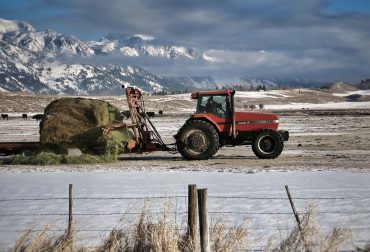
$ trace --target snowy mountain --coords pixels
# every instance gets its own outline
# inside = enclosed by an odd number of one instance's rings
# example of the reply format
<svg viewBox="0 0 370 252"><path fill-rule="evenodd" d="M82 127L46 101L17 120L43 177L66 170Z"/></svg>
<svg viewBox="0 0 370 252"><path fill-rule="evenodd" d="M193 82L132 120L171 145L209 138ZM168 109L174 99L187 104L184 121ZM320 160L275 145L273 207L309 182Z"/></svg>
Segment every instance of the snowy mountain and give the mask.
<svg viewBox="0 0 370 252"><path fill-rule="evenodd" d="M190 77L162 77L170 83L179 84L183 85L186 89L195 89L193 88L207 90L214 89L218 86L217 85L213 78L210 76L194 76Z"/></svg>
<svg viewBox="0 0 370 252"><path fill-rule="evenodd" d="M106 65L97 65L82 63L80 62L97 62L93 59L102 59L109 55L125 58L145 57L162 58L171 61L184 60L197 62L202 61L211 64L215 59L205 51L199 49L167 44L151 36L140 34L132 35L110 34L98 41L83 41L73 36L64 35L52 30L38 31L29 24L22 21L11 21L0 18L0 91L26 91L36 94L58 94L62 93L75 94L116 94L121 85L130 85L138 87L147 92L168 91L178 91L200 89L213 89L217 87L240 85L248 87L253 86L264 85L269 89L284 85L306 85L304 80L263 80L249 79L241 77L215 80L213 76L159 76L151 73L138 66Z"/></svg>
<svg viewBox="0 0 370 252"><path fill-rule="evenodd" d="M109 65L105 66L98 65L76 64L66 64L55 60L46 53L42 52L35 52L20 46L0 41L0 89L10 91L26 91L37 94L55 94L59 93L78 94L116 94L122 84L127 84L136 86L146 91L151 92L166 89L165 84L167 84L162 78L154 75L138 67L126 67Z"/></svg>
<svg viewBox="0 0 370 252"><path fill-rule="evenodd" d="M40 52L47 53L47 56L75 55L88 56L92 56L101 54L120 53L125 56L143 56L141 55L163 57L171 59L176 59L182 57L192 59L200 58L206 60L211 56L203 57L206 53L193 48L187 48L182 46L166 45L162 45L158 40L153 37L139 34L131 36L127 36L120 34L110 34L98 41L92 41L84 42L73 36L63 35L51 30L37 31L28 23L20 21L12 21L0 19L0 39L5 42L13 44L29 50L33 52Z"/></svg>
<svg viewBox="0 0 370 252"><path fill-rule="evenodd" d="M200 59L206 61L212 61L212 57L205 52L192 48L187 48L182 46L166 45L162 45L164 43L151 36L139 34L134 35L114 34L110 34L98 41L89 41L88 44L94 51L97 54L102 53L106 54L119 52L122 55L131 57L146 56L163 57L169 59L175 59L184 58L192 60L196 59Z"/></svg>
<svg viewBox="0 0 370 252"><path fill-rule="evenodd" d="M154 75L139 67L128 66L98 65L72 63L75 56L86 58L92 58L96 56L111 54L119 54L123 57L139 56L162 57L170 59L186 58L191 60L201 58L204 53L194 49L177 46L163 46L155 38L145 35L124 36L120 35L109 35L99 41L84 42L73 36L63 35L51 30L37 31L29 24L25 22L0 19L0 90L13 91L26 91L37 94L54 94L58 93L79 94L116 94L122 84L136 86L147 92L161 91L182 90L190 88L203 88L215 86L211 77L191 77L169 78ZM63 59L69 59L67 64Z"/></svg>

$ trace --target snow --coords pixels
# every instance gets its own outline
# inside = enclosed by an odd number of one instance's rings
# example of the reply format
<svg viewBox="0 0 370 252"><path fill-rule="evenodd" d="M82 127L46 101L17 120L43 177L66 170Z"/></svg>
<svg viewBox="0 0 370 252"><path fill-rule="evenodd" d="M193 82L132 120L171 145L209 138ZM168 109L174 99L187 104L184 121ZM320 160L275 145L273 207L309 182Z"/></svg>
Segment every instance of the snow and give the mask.
<svg viewBox="0 0 370 252"><path fill-rule="evenodd" d="M166 54L166 52L165 48L157 46L148 45L143 48L150 56L157 56L168 57L170 56Z"/></svg>
<svg viewBox="0 0 370 252"><path fill-rule="evenodd" d="M44 49L45 45L45 33L43 32L37 32L33 33L30 33L26 35L29 37L25 38L29 41L27 45L27 48L35 52L40 52Z"/></svg>
<svg viewBox="0 0 370 252"><path fill-rule="evenodd" d="M104 53L109 53L113 51L114 51L118 44L118 42L119 41L115 40L112 41L107 39L103 39L100 41L93 41L87 42L88 45L95 49L99 50Z"/></svg>
<svg viewBox="0 0 370 252"><path fill-rule="evenodd" d="M131 66L127 66L127 69L128 73L133 74L134 74L134 70Z"/></svg>
<svg viewBox="0 0 370 252"><path fill-rule="evenodd" d="M280 98L293 97L288 93L291 91L279 90L273 90L269 91L240 91L236 92L235 97L246 98Z"/></svg>
<svg viewBox="0 0 370 252"><path fill-rule="evenodd" d="M18 62L16 62L15 65L15 67L26 72L28 72L29 71L27 67L26 67L22 64Z"/></svg>
<svg viewBox="0 0 370 252"><path fill-rule="evenodd" d="M134 48L128 47L122 47L121 49L120 47L120 52L127 56L133 56L131 57L135 56L135 57L139 56L139 55L138 51Z"/></svg>
<svg viewBox="0 0 370 252"><path fill-rule="evenodd" d="M334 103L335 102L331 103L318 104L304 103L297 103L285 104L269 105L265 105L265 109L277 110L292 109L344 109L369 109L370 107L370 102L338 102Z"/></svg>
<svg viewBox="0 0 370 252"><path fill-rule="evenodd" d="M163 90L163 87L156 82L149 80L147 82L154 90L155 91L159 91Z"/></svg>
<svg viewBox="0 0 370 252"><path fill-rule="evenodd" d="M187 53L187 49L185 47L179 46L173 46L171 47L172 49L173 50L180 55L184 56L191 59L193 59L195 58Z"/></svg>
<svg viewBox="0 0 370 252"><path fill-rule="evenodd" d="M344 93L333 93L332 95L341 97L345 97L351 95L357 94L365 96L370 96L370 90L358 90L354 91L347 91Z"/></svg>
<svg viewBox="0 0 370 252"><path fill-rule="evenodd" d="M167 102L177 100L181 100L187 99L181 95L167 95L169 96L162 97L158 97L158 98L154 96L151 97L150 101L155 102ZM188 98L187 100L191 100L191 98ZM189 96L190 97L190 93ZM178 109L180 109L179 107Z"/></svg>
<svg viewBox="0 0 370 252"><path fill-rule="evenodd" d="M227 172L147 172L106 170L110 167L103 166L101 171L87 172L0 172L0 199L19 198L27 198L68 197L68 183L74 184L74 197L100 197L105 198L124 197L187 196L187 184L197 184L199 188L208 188L210 220L211 224L219 217L223 215L227 226L231 226L247 217L252 223L252 232L261 238L255 244L264 244L270 235L275 235L279 239L279 231L284 235L294 224L294 220L284 187L288 184L293 198L315 198L318 206L318 221L324 231L337 226L351 227L356 241L367 239L370 234L370 215L368 211L370 204L370 173L329 171L237 173ZM74 213L122 213L126 211L140 213L145 201L141 199L123 200L90 200L74 199ZM0 201L2 214L9 214L68 213L68 203L66 199L49 201ZM8 216L0 219L0 230L22 230L33 227L37 229L48 223L53 225L51 229L62 229L66 227L68 216ZM103 230L78 233L91 242L97 242L117 223L121 216L117 215L87 216L75 215L77 230ZM179 224L186 223L187 198L171 198L172 209L177 211L176 220ZM11 245L20 234L19 232L0 232L0 240L7 246ZM161 211L163 205L169 199L147 199L153 212ZM302 213L310 201L302 199L294 199L298 212ZM136 220L137 215L129 215L126 221ZM242 197L265 198L277 198L275 199L250 199ZM279 214L258 214L260 213L281 213ZM229 198L235 196L241 198Z"/></svg>
<svg viewBox="0 0 370 252"><path fill-rule="evenodd" d="M178 99L192 101L193 99L191 97L191 93L183 93L185 94L181 94L169 95L169 97L174 97L172 98Z"/></svg>

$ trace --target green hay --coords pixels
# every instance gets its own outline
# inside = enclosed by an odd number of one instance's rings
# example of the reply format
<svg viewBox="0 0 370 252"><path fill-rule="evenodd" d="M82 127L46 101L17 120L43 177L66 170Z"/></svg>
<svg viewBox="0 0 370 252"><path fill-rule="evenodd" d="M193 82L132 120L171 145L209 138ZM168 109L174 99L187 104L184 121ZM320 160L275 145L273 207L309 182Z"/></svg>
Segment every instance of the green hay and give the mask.
<svg viewBox="0 0 370 252"><path fill-rule="evenodd" d="M40 125L40 141L45 144L69 144L73 143L72 138L77 135L81 134L92 128L104 126L110 123L122 121L122 117L118 109L107 102L100 100L80 98L62 98L52 102L45 108L44 113L47 117L47 119L42 121Z"/></svg>
<svg viewBox="0 0 370 252"><path fill-rule="evenodd" d="M11 162L12 165L33 165L46 166L50 165L71 164L96 164L101 163L112 162L115 160L105 155L103 156L98 156L94 155L84 154L80 156L69 156L46 152L41 152L43 153L29 155L29 156L22 155L18 155L14 156Z"/></svg>
<svg viewBox="0 0 370 252"><path fill-rule="evenodd" d="M17 155L13 157L11 164L16 165L42 165L40 166L54 165L61 164L64 156L46 152L42 152L36 155L27 156L21 155Z"/></svg>
<svg viewBox="0 0 370 252"><path fill-rule="evenodd" d="M40 143L47 144L73 146L78 147L83 153L92 154L104 155L108 158L114 160L120 152L123 152L128 140L133 139L132 133L128 128L118 129L114 129L107 134L103 134L103 129L115 125L123 119L118 109L112 105L102 100L78 98L62 98L52 102L46 107L44 112L47 118L40 123Z"/></svg>
<svg viewBox="0 0 370 252"><path fill-rule="evenodd" d="M77 135L72 138L72 141L75 146L79 148L85 153L91 153L95 154L104 155L109 159L115 160L117 158L118 154L124 151L126 144L129 140L133 139L133 133L129 129L125 128L121 128L112 130L107 134L103 134L104 127L95 127L97 128L92 128L81 134ZM112 125L107 125L108 127Z"/></svg>

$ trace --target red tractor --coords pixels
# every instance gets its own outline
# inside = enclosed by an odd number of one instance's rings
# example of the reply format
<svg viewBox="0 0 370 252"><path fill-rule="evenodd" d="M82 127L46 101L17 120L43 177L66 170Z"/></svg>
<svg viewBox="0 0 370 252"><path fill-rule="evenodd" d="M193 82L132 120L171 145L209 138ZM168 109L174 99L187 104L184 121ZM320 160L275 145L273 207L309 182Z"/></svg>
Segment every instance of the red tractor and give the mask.
<svg viewBox="0 0 370 252"><path fill-rule="evenodd" d="M235 112L235 104L234 99L235 91L231 90L194 92L191 97L198 100L196 111L179 130L175 136L177 148L172 148L165 144L154 126L145 112L144 100L141 91L134 87L123 87L125 90L131 120L131 124L127 123L119 123L104 127L104 133L108 133L112 130L123 128L132 133L133 138L124 143L124 149L120 150L120 153L128 153L135 152L140 153L154 151L168 151L172 153L177 153L177 150L185 159L194 160L210 159L222 146L252 145L252 150L259 158L270 159L278 157L282 153L284 141L288 141L289 135L287 131L278 130L279 120L279 116L272 114L268 114L245 112ZM39 142L0 142L0 154L8 155L31 150L38 150L51 149L53 147Z"/></svg>
<svg viewBox="0 0 370 252"><path fill-rule="evenodd" d="M279 116L274 114L243 112L235 112L234 90L222 90L218 91L203 91L195 92L191 94L192 99L197 99L197 104L196 111L179 130L175 136L177 149L185 159L194 160L210 159L222 146L251 145L254 153L257 157L264 159L272 159L278 157L282 152L284 143L289 137L288 131L278 130L279 122Z"/></svg>

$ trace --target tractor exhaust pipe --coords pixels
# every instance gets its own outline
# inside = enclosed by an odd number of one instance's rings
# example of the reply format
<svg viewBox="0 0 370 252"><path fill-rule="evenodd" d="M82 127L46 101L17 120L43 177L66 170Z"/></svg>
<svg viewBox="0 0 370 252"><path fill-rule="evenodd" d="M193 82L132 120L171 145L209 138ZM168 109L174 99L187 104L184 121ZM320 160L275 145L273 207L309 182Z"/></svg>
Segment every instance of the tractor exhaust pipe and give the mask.
<svg viewBox="0 0 370 252"><path fill-rule="evenodd" d="M232 137L235 142L236 136L236 126L235 105L234 98L235 92L234 90L231 96L231 100L232 112Z"/></svg>

